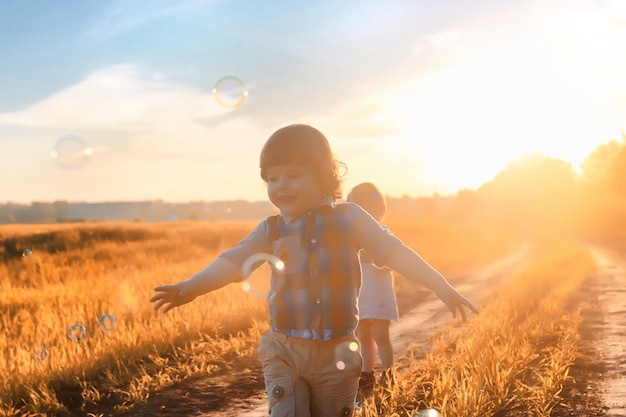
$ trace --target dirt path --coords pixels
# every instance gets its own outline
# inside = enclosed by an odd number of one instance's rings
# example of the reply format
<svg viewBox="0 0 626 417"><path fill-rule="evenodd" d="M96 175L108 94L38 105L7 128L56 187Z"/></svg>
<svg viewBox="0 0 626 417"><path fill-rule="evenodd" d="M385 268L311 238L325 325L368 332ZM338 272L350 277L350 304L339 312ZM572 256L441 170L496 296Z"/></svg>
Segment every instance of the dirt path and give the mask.
<svg viewBox="0 0 626 417"><path fill-rule="evenodd" d="M399 357L405 354L408 348L414 345L419 346L419 351L428 351L428 338L445 323L452 320L451 314L444 304L430 291L424 290L416 292L417 302L401 304L399 306L401 314L400 320L391 324L390 331L395 356ZM458 276L449 277L459 291L470 298L478 307L487 295L484 289L491 287L493 283L500 282L510 276L523 266L523 258L528 254L529 244L524 244L519 249L509 256L471 273ZM232 409L198 414L202 417L267 417L267 408L265 392L261 389L250 401L244 409Z"/></svg>
<svg viewBox="0 0 626 417"><path fill-rule="evenodd" d="M626 257L600 246L588 245L598 264L597 273L591 278L588 290L588 298L596 300L584 317L585 332L581 337L586 350L584 360L577 363L572 371L576 376L575 386L568 388L573 404L585 402L584 406L574 407L564 415L582 416L599 415L609 417L626 416ZM146 417L166 417L183 416L206 417L267 417L267 408L261 368L256 357L236 358L223 374L184 382L154 396L145 404L137 406L131 414ZM412 295L417 298L400 304L401 320L392 323L390 330L396 357L402 356L409 347L418 347L417 354L429 351L429 338L444 324L452 319L448 310L430 291L418 290ZM526 244L510 255L487 266L466 274L448 277L460 291L480 307L487 299L490 289L513 276L527 264L527 257L531 256L531 246ZM587 414L592 409L597 412Z"/></svg>
<svg viewBox="0 0 626 417"><path fill-rule="evenodd" d="M589 282L589 294L595 298L593 305L594 311L588 315L588 323L592 337L593 349L591 353L596 361L595 368L599 378L594 387L603 405L603 411L607 417L626 416L626 253L622 253L596 245L588 245L596 261L598 268L596 273Z"/></svg>
<svg viewBox="0 0 626 417"><path fill-rule="evenodd" d="M428 340L444 323L454 320L446 306L430 291L424 290L422 298L397 322L391 323L390 334L396 357L404 355L410 346L418 347L417 353L429 350ZM524 264L523 259L528 255L530 244L523 244L520 248L508 256L488 265L466 273L460 276L449 276L448 278L459 292L471 299L479 309L488 296L488 289L514 275Z"/></svg>

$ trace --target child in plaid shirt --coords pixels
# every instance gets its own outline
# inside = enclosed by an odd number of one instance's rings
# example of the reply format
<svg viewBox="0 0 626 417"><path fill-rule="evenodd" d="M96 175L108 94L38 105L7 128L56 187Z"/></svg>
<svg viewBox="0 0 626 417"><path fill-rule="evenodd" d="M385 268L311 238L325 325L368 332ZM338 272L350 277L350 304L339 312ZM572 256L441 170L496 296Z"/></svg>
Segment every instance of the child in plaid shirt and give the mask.
<svg viewBox="0 0 626 417"><path fill-rule="evenodd" d="M270 414L274 417L292 416L305 417L353 416L362 362L355 333L358 322L357 301L361 284L360 249L366 250L376 265L386 266L434 291L456 317L457 312L466 320L466 307L477 314L477 309L468 299L457 292L443 277L416 253L382 227L372 216L355 204L335 202L341 195L341 179L338 173L338 165L327 139L319 130L307 125L297 124L284 127L273 133L263 147L260 157L260 175L266 183L269 200L280 210L280 214L266 219L235 247L226 250L202 270L178 283L156 287L151 301L165 312L192 301L198 296L247 278L241 267L257 254L271 254L283 261L274 265L268 297L271 330L262 336L257 351L262 364Z"/></svg>

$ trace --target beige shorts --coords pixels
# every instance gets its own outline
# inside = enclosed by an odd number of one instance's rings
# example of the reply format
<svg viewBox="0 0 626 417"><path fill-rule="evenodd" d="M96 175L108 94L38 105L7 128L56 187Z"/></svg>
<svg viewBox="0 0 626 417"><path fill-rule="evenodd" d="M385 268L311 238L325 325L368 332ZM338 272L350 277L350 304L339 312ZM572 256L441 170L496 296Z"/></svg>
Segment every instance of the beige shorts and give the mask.
<svg viewBox="0 0 626 417"><path fill-rule="evenodd" d="M358 382L362 367L362 359L354 333L331 341L324 341L290 337L276 332L270 331L261 337L258 348L258 355L263 368L270 417L348 417L353 415L358 387Z"/></svg>

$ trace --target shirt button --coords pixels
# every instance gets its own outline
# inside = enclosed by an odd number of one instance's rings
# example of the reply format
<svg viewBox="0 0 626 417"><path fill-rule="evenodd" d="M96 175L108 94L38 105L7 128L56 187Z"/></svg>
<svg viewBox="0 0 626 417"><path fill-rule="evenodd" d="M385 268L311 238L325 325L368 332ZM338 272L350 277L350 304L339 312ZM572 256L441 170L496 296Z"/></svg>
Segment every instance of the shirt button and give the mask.
<svg viewBox="0 0 626 417"><path fill-rule="evenodd" d="M313 238L309 241L313 244L315 244L317 242L315 238Z"/></svg>
<svg viewBox="0 0 626 417"><path fill-rule="evenodd" d="M321 302L322 301L318 298L316 298L315 302L316 304L320 304Z"/></svg>

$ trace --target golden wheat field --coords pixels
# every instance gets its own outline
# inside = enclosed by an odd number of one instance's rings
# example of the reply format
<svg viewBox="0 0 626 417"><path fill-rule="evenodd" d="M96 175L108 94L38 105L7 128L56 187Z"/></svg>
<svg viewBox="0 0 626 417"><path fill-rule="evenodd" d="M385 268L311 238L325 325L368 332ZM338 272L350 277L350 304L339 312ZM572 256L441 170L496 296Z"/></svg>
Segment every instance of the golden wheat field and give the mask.
<svg viewBox="0 0 626 417"><path fill-rule="evenodd" d="M241 285L232 284L165 315L154 311L149 299L155 285L181 280L203 267L222 250L237 243L254 226L255 222L175 222L167 223L113 223L0 226L0 324L0 416L95 416L132 414L134 408L159 391L187 378L211 374L227 357L251 355L262 332L267 328L267 307L263 297L269 277L268 269L260 268L247 280L246 292ZM560 401L560 394L578 350L579 308L572 308L572 300L594 268L593 260L584 247L569 239L544 239L532 243L532 261L520 272L496 287L484 289L486 296L479 315L472 316L467 323L453 325L434 335L432 348L423 358L410 354L398 360L398 383L382 394L362 402L360 409L361 416L406 416L418 409L442 409L445 416L510 415L506 411L525 409L535 415L547 416ZM520 237L483 225L410 217L390 217L387 221L394 233L446 275L484 265L514 251L521 244ZM401 275L396 281L398 293L409 294L415 289Z"/></svg>

